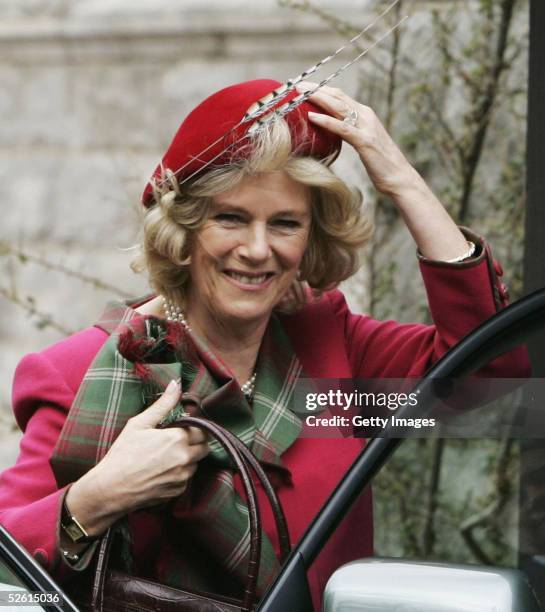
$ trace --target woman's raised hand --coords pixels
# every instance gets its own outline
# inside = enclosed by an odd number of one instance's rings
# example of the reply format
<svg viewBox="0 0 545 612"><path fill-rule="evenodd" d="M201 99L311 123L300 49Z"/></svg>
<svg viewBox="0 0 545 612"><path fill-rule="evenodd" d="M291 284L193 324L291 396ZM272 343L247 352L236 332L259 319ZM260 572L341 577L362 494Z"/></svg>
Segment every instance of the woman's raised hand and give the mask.
<svg viewBox="0 0 545 612"><path fill-rule="evenodd" d="M338 135L356 149L376 189L381 193L391 198L403 218L421 253L428 258L445 261L459 257L468 251L468 243L448 213L416 170L412 167L372 109L355 101L340 89L323 86L308 99L334 116L318 113L309 113L309 119L318 126L322 127ZM302 82L296 87L300 93L316 87L314 83Z"/></svg>
<svg viewBox="0 0 545 612"><path fill-rule="evenodd" d="M383 194L393 197L419 179L418 175L389 134L375 113L373 109L354 100L338 88L323 86L308 99L333 115L309 113L309 120L337 134L356 149L376 189ZM316 84L303 82L296 88L301 92L312 89ZM352 122L345 121L351 114L353 118Z"/></svg>
<svg viewBox="0 0 545 612"><path fill-rule="evenodd" d="M207 434L200 429L192 427L184 428L156 429L157 424L177 405L181 387L173 380L158 400L144 411L128 420L124 428L101 461L73 484L67 494L66 503L70 511L87 530L90 535L98 535L118 518L131 511L161 503L178 496L184 492L190 479L196 471L198 462L208 454Z"/></svg>

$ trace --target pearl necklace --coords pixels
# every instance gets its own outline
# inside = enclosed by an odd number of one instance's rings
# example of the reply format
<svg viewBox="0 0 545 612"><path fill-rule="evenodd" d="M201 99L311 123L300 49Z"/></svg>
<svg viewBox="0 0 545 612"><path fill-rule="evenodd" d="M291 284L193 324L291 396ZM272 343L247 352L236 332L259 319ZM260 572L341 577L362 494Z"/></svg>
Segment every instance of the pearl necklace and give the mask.
<svg viewBox="0 0 545 612"><path fill-rule="evenodd" d="M191 332L192 330L188 323L180 306L176 305L165 297L162 297L163 301L163 307L165 314L166 320L180 323L187 331ZM257 374L255 370L250 378L245 383L240 386L240 389L248 400L252 399L255 387L255 382Z"/></svg>
<svg viewBox="0 0 545 612"><path fill-rule="evenodd" d="M191 332L192 330L187 321L185 317L183 312L179 306L174 304L169 300L163 296L163 307L165 314L167 320L176 322L181 323L186 330Z"/></svg>

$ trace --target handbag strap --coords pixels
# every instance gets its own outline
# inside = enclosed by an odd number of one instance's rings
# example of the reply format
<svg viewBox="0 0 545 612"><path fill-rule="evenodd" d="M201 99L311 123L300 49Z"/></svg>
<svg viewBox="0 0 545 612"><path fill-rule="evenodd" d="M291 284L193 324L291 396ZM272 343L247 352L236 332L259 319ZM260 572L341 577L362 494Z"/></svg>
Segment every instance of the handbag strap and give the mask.
<svg viewBox="0 0 545 612"><path fill-rule="evenodd" d="M240 609L244 612L250 612L255 599L261 556L261 521L255 488L248 467L249 462L246 458L244 451L240 450L238 445L232 441L231 435L226 434L226 430L214 422L199 417L183 416L163 428L194 426L205 430L219 442L233 462L240 475L248 504L250 529L250 547L248 567L248 576ZM113 531L111 527L103 537L99 550L92 591L92 609L98 612L102 612L104 603L104 592L108 567L112 545Z"/></svg>
<svg viewBox="0 0 545 612"><path fill-rule="evenodd" d="M234 463L236 468L240 475L247 499L249 513L250 533L250 549L248 567L248 577L244 592L241 609L250 612L255 599L261 559L261 517L255 487L245 457L234 442L226 429L214 422L200 417L182 416L164 428L192 426L199 427L208 431L218 440Z"/></svg>
<svg viewBox="0 0 545 612"><path fill-rule="evenodd" d="M225 433L229 436L237 448L254 472L262 486L267 497L272 511L279 540L280 554L279 560L282 564L286 561L291 551L291 545L288 527L283 508L274 488L258 460L246 445L235 435L230 430L224 429Z"/></svg>
<svg viewBox="0 0 545 612"><path fill-rule="evenodd" d="M257 459L247 446L234 434L229 430L212 421L205 419L208 422L221 429L222 433L230 438L231 441L242 455L260 482L267 497L272 511L279 542L280 551L280 555L279 559L281 564L286 561L291 551L291 543L287 523L283 509L275 490L261 465ZM202 418L201 415L203 411L201 398L193 392L185 392L181 394L180 403L184 408L188 416ZM167 427L183 426L179 418L169 424Z"/></svg>
<svg viewBox="0 0 545 612"><path fill-rule="evenodd" d="M106 576L106 572L114 536L113 527L109 527L100 541L97 557L97 562L92 586L91 605L92 610L102 611L104 603L104 593Z"/></svg>
<svg viewBox="0 0 545 612"><path fill-rule="evenodd" d="M197 417L184 416L164 427L183 426L194 426L204 429L218 441L232 460L241 477L242 484L247 498L250 527L250 549L248 567L248 576L241 605L241 610L249 612L255 599L261 553L261 522L255 489L244 457L226 434L224 429L213 422ZM112 546L113 532L110 528L103 537L99 551L93 586L93 597L92 606L94 610L102 611L103 607L106 576Z"/></svg>

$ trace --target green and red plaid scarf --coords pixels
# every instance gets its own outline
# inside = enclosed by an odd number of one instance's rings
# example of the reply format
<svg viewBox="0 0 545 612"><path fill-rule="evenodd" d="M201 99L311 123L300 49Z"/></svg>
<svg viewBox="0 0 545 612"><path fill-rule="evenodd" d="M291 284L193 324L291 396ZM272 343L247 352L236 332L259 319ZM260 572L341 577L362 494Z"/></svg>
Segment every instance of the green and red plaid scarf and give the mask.
<svg viewBox="0 0 545 612"><path fill-rule="evenodd" d="M272 316L258 355L256 384L252 407L247 402L231 372L195 334L187 332L181 325L154 317L141 315L125 304L111 303L97 325L111 335L97 355L82 381L50 461L59 486L75 481L102 459L131 416L137 414L154 402L171 379L181 379L183 392L189 391L202 398L203 415L231 430L247 445L267 470L289 477L289 472L282 464L281 455L297 438L301 430L301 421L295 413L294 386L302 375L302 368L278 319ZM159 564L155 578L172 586L220 593L223 586L236 584L232 595L245 583L250 543L247 507L235 490L232 467L219 443L212 441L210 454L201 463L186 492L161 510L170 548ZM261 594L276 574L278 565L271 542L263 532L262 554L258 590ZM182 407L178 406L164 421L173 420Z"/></svg>

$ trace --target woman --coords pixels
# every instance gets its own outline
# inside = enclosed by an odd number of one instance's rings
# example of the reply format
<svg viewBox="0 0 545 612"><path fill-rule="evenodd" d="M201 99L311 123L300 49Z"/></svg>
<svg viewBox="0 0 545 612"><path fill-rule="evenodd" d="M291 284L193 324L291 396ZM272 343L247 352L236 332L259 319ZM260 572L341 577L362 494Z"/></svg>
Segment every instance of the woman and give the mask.
<svg viewBox="0 0 545 612"><path fill-rule="evenodd" d="M144 193L145 215L141 256L134 266L146 270L156 295L131 305L115 305L96 325L21 361L14 383L14 413L24 432L18 464L1 475L0 520L48 570L65 580L89 566L97 537L120 518L128 515L136 573L176 585L237 594L244 575L248 543L236 493L241 487L199 429L156 429L171 414L180 400L180 385L203 397L206 415L234 430L261 460L275 484L286 513L292 541L298 539L362 446L358 440L317 440L297 438L301 428L293 396L294 385L300 377L358 378L419 376L452 345L507 302L490 249L473 233L459 229L394 143L372 111L337 89L324 87L294 111L250 138L243 138L250 125L238 123L247 109L281 83L262 79L234 85L210 96L185 119ZM357 252L370 233L358 199L328 167L344 140L356 149L377 190L393 199L416 243L435 326L381 322L350 313L342 294L333 288L357 269ZM372 553L371 500L366 493L337 530L308 576L316 608L328 576L340 563ZM278 545L270 516L264 515L265 537L260 592L278 570L273 554ZM498 359L487 375L516 376L523 366L514 354ZM177 347L167 358L162 350L166 345Z"/></svg>

